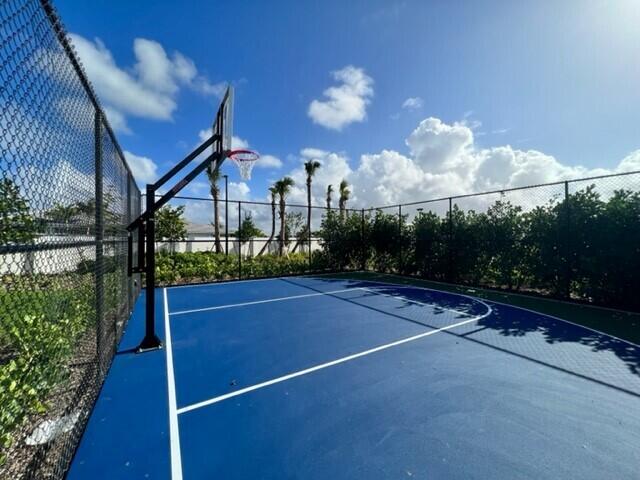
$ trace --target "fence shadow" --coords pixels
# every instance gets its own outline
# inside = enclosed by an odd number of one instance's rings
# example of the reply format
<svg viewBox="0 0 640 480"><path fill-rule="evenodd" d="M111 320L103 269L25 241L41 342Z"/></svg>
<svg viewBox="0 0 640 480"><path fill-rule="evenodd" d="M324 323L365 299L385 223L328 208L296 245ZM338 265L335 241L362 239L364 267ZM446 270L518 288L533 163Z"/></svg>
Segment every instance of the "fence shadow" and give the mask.
<svg viewBox="0 0 640 480"><path fill-rule="evenodd" d="M512 306L493 304L491 302L451 293L406 286L382 285L359 280L329 279L317 277L311 280L290 278L285 281L319 292L335 289L337 284L351 288L367 288L357 300L332 294L334 298L430 328L442 328L441 318L448 311L458 311L468 315L481 315L481 305L488 304L491 308L491 313L475 322L442 333L483 346L632 395L640 397L640 346L558 319ZM378 301L381 294L394 298L384 302ZM449 324L456 323L455 317L448 317ZM440 310L433 310L433 305L440 306ZM427 307L430 311L425 313Z"/></svg>

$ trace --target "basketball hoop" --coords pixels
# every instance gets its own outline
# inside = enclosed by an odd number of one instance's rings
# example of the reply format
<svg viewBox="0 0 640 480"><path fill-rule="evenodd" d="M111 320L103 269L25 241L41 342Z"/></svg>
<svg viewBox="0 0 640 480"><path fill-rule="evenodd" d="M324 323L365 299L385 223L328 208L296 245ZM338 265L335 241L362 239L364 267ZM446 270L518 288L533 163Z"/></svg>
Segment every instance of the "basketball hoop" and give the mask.
<svg viewBox="0 0 640 480"><path fill-rule="evenodd" d="M259 158L259 154L255 151L240 149L242 150L234 150L229 152L227 156L230 159L237 165L240 171L240 175L242 179L246 180L250 180L251 176L251 172L253 167L255 163Z"/></svg>

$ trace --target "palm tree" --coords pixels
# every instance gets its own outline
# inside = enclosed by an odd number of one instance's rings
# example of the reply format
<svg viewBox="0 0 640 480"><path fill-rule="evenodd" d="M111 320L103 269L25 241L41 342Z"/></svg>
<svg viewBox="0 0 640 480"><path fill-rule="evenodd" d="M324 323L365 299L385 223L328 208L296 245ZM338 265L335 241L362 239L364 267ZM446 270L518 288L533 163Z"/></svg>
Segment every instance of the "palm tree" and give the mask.
<svg viewBox="0 0 640 480"><path fill-rule="evenodd" d="M307 208L307 229L306 234L308 237L309 242L311 238L311 192L312 178L315 174L317 170L321 167L321 163L315 160L310 160L306 162L305 161L304 166L306 174L307 200L308 203Z"/></svg>
<svg viewBox="0 0 640 480"><path fill-rule="evenodd" d="M261 256L272 242L275 235L276 223L276 198L277 192L274 186L270 187L269 190L271 194L271 207L272 213L271 232L269 237L267 241L260 251L258 256Z"/></svg>
<svg viewBox="0 0 640 480"><path fill-rule="evenodd" d="M214 215L214 220L213 225L214 229L214 233L215 253L221 253L222 249L220 239L219 210L219 205L218 203L220 195L220 189L218 185L220 178L219 168L213 168L211 169L207 169L207 173L210 185L210 192L213 199Z"/></svg>
<svg viewBox="0 0 640 480"><path fill-rule="evenodd" d="M342 220L344 217L346 207L346 203L349 198L351 193L349 189L349 185L347 181L343 179L339 186L339 204L340 216Z"/></svg>
<svg viewBox="0 0 640 480"><path fill-rule="evenodd" d="M273 187L278 195L279 196L280 218L281 223L280 234L279 254L281 257L284 253L284 249L286 228L286 207L285 200L295 182L291 177L286 176L280 180L276 181Z"/></svg>
<svg viewBox="0 0 640 480"><path fill-rule="evenodd" d="M326 200L327 210L330 211L331 207L331 203L332 199L331 196L334 190L333 191L333 187L330 183L327 187L326 194Z"/></svg>

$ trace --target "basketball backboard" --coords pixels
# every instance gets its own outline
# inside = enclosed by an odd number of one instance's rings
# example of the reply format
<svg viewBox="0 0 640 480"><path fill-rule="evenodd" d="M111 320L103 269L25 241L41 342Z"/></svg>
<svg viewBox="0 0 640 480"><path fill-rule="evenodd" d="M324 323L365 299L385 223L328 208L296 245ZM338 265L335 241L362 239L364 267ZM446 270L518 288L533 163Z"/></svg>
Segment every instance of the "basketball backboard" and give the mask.
<svg viewBox="0 0 640 480"><path fill-rule="evenodd" d="M226 91L224 96L221 102L213 124L213 135L220 135L220 140L214 143L213 150L220 154L224 154L232 149L233 127L233 104L234 102L233 87L229 86Z"/></svg>

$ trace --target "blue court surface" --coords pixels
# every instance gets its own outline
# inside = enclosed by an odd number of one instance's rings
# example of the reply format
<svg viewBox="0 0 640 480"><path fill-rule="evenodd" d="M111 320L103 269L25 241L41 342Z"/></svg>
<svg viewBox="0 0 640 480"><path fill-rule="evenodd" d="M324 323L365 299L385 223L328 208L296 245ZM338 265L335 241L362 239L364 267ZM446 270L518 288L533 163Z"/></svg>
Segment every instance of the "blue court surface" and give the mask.
<svg viewBox="0 0 640 480"><path fill-rule="evenodd" d="M143 336L144 296L139 299L69 472L68 479L356 479L523 478L640 479L640 347L560 319L472 297L421 288L325 277L295 277L158 289L157 328L166 345L163 350L137 355L130 352Z"/></svg>

